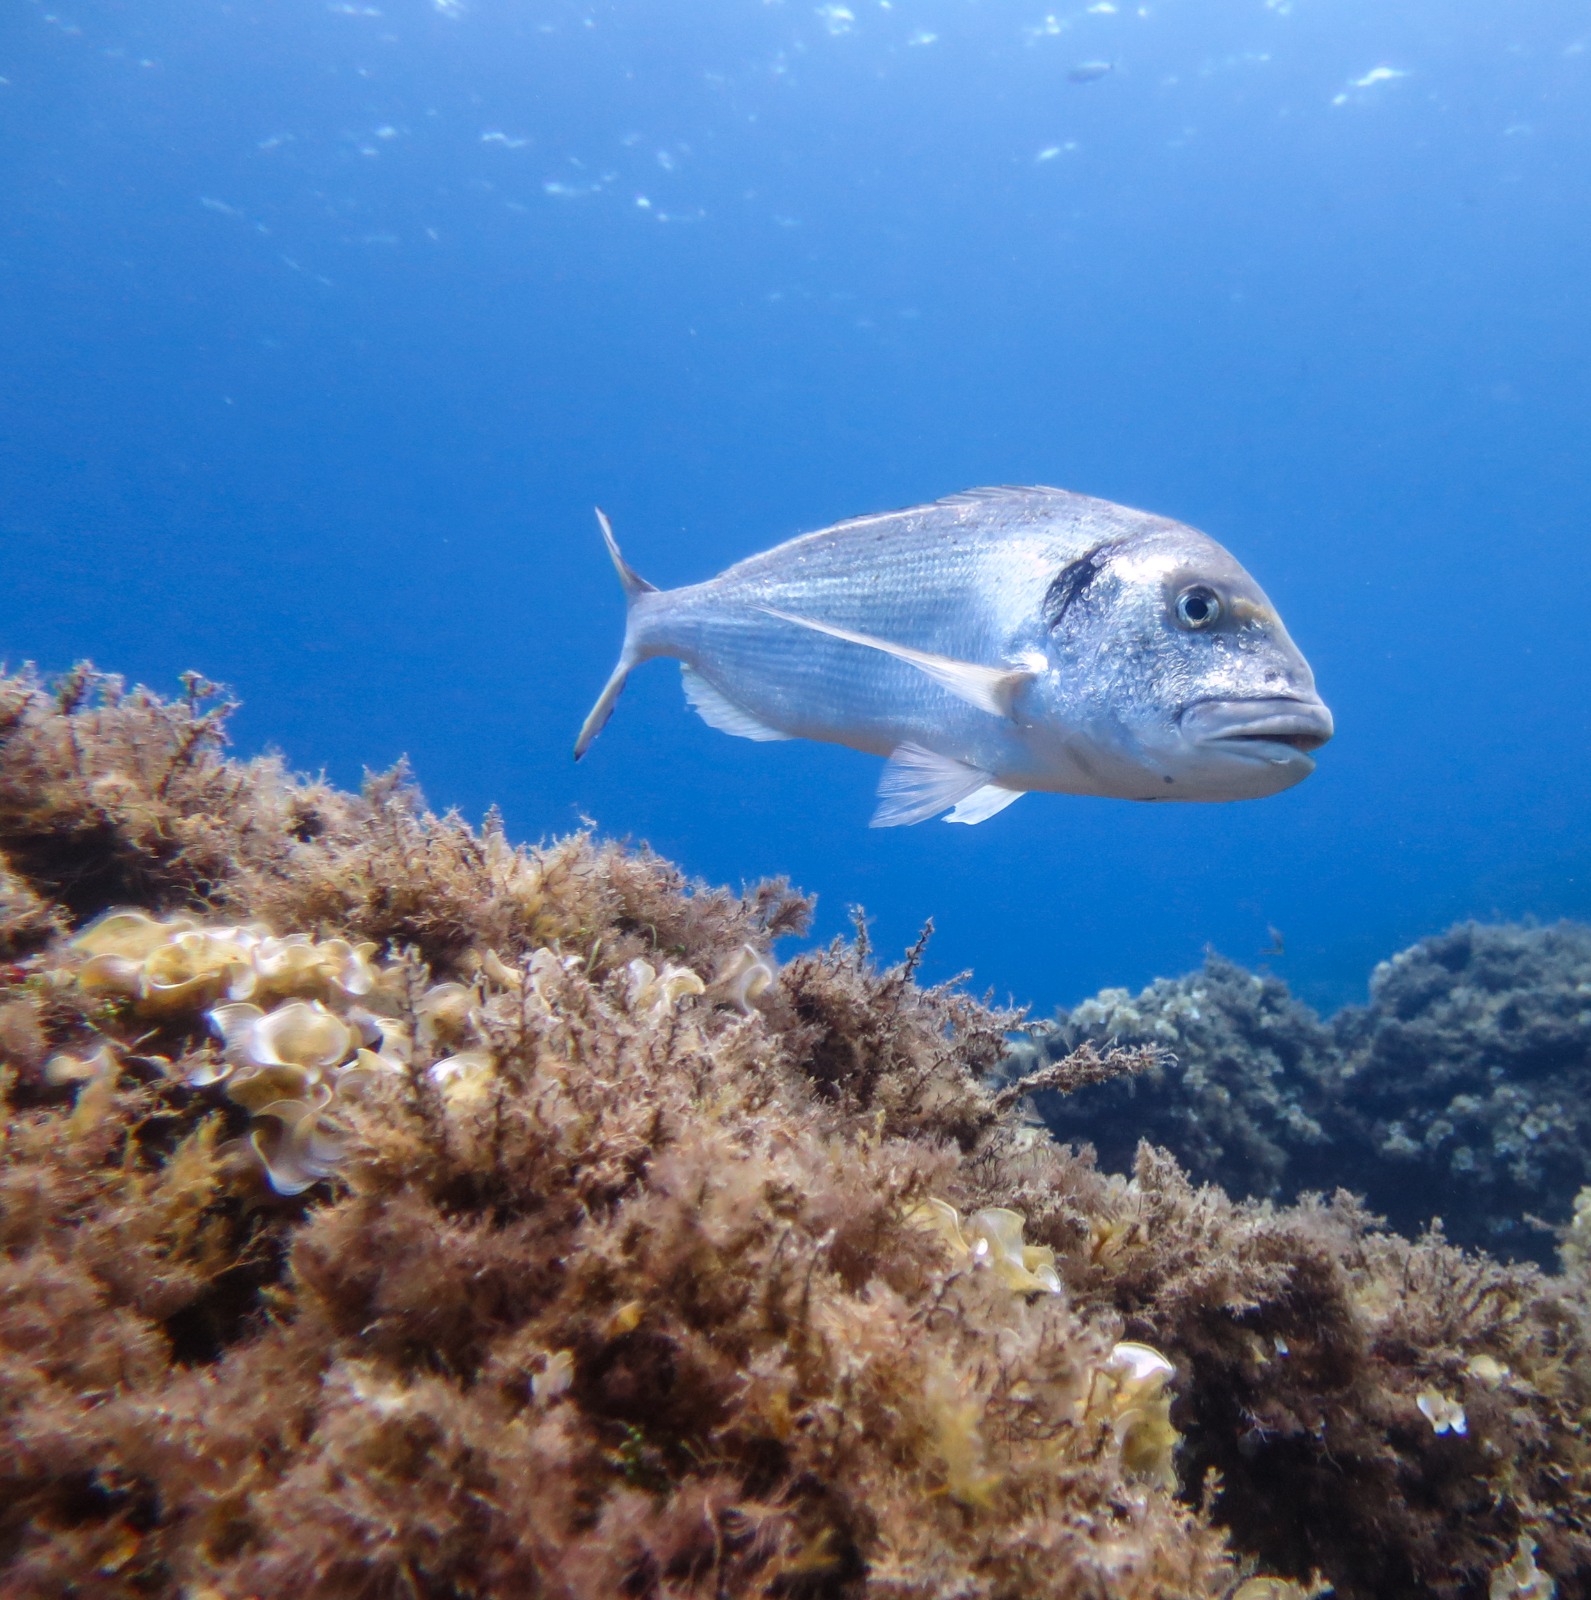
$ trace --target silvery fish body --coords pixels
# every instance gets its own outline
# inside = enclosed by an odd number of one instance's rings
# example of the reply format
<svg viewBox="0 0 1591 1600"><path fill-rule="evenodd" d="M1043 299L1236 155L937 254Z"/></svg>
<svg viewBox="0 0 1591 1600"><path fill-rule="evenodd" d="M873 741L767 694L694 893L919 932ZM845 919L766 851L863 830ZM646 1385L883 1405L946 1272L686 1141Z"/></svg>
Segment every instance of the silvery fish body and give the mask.
<svg viewBox="0 0 1591 1600"><path fill-rule="evenodd" d="M580 756L603 725L630 669L653 656L679 659L690 704L715 728L753 739L807 738L835 742L887 757L875 825L915 822L947 810L951 821L980 822L1031 789L1136 799L1223 800L1263 796L1292 786L1314 769L1310 753L1333 733L1309 669L1259 586L1221 545L1186 525L1084 496L1041 487L977 490L913 509L843 522L746 559L709 581L665 593L642 581L623 561L604 517L603 533L630 602L621 660L576 743Z"/></svg>

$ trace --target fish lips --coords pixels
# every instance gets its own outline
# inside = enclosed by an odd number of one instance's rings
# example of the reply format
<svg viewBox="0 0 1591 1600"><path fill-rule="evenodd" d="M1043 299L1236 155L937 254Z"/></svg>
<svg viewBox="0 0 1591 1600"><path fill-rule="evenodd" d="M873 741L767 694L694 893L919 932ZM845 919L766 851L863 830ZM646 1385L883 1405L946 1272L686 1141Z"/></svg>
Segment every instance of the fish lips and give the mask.
<svg viewBox="0 0 1591 1600"><path fill-rule="evenodd" d="M1302 767L1305 773L1314 769L1313 753L1332 738L1335 726L1329 709L1319 700L1275 697L1250 699L1212 699L1193 703L1183 709L1179 720L1184 733L1203 747L1217 746L1224 755L1274 766Z"/></svg>

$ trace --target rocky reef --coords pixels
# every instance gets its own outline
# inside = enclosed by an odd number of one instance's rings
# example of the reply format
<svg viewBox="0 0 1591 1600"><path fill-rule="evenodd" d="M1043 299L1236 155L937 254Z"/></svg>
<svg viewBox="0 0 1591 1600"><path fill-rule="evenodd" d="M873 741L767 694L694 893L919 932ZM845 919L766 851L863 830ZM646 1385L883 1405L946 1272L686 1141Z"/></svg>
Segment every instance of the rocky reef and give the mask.
<svg viewBox="0 0 1591 1600"><path fill-rule="evenodd" d="M1513 1254L1540 1254L1552 1238L1529 1219L1565 1225L1578 1189L1591 1182L1591 927L1566 922L1550 926L1464 924L1398 953L1374 970L1368 1007L1346 1009L1333 1020L1340 1061L1342 1142L1354 1149L1358 1170L1351 1181L1372 1195L1374 1205L1405 1222L1441 1213L1452 1235Z"/></svg>
<svg viewBox="0 0 1591 1600"><path fill-rule="evenodd" d="M1154 1062L1144 1073L1080 1089L1063 1100L1044 1094L1037 1101L1060 1137L1093 1143L1107 1169L1129 1164L1140 1139L1170 1149L1190 1172L1233 1195L1272 1198L1310 1188L1330 1191L1346 1180L1331 1169L1335 1147L1325 1125L1335 1106L1337 1055L1333 1031L1274 977L1252 973L1212 954L1201 971L1181 978L1157 980L1136 996L1124 989L1111 988L1035 1028L1014 1049L1004 1070L1020 1074L1090 1044L1107 1048L1115 1041L1154 1051Z"/></svg>
<svg viewBox="0 0 1591 1600"><path fill-rule="evenodd" d="M1348 1187L1404 1232L1417 1232L1439 1217L1449 1238L1516 1258L1548 1263L1580 1189L1591 1182L1591 927L1566 922L1551 926L1463 924L1397 953L1371 974L1369 1002L1324 1019L1292 997L1283 981L1211 955L1200 972L1154 983L1138 995L1110 989L1052 1020L1018 1047L1008 1070L1030 1069L1085 1042L1153 1046L1161 1056L1145 1077L1098 1087L1045 1107L1059 1136L1095 1142L1107 1166L1129 1159L1134 1140L1147 1137L1171 1150L1191 1174L1237 1195L1290 1199L1306 1191Z"/></svg>
<svg viewBox="0 0 1591 1600"><path fill-rule="evenodd" d="M1161 1600L1584 1595L1591 1591L1591 1349L1586 1326L1591 1205L1567 1237L1561 1276L1378 1229L1348 1195L1279 1207L1199 1186L1149 1141L1099 1164L1034 1119L1032 1096L1134 1092L1140 1131L1174 1145L1177 1118L1151 1108L1157 1050L1076 1044L1014 1076L1003 1060L1013 1019L958 988L916 983L917 952L881 967L864 937L780 956L809 906L778 882L737 895L689 883L663 860L581 835L533 849L427 809L404 772L373 778L357 796L223 750L226 704L198 678L171 702L82 668L57 683L0 676L0 1464L0 1590L8 1596L364 1597L1067 1597ZM1285 1048L1285 996L1254 999L1253 1025L1273 1030L1273 1093L1238 1094L1230 1122L1283 1152L1317 1125L1325 1075Z"/></svg>

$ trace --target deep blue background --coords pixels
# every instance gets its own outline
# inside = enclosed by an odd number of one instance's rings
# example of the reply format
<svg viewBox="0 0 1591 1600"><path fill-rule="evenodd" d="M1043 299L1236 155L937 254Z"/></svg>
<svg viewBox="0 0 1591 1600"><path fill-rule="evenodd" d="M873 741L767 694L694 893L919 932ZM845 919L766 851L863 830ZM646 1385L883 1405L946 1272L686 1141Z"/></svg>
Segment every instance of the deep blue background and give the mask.
<svg viewBox="0 0 1591 1600"><path fill-rule="evenodd" d="M0 15L0 653L58 668L81 656L162 687L194 666L242 693L238 740L349 782L407 752L435 804L501 805L516 836L554 835L587 815L719 882L783 871L821 895L822 932L863 902L887 951L935 918L934 965L1043 1006L1195 964L1206 942L1252 962L1276 926L1288 953L1272 964L1318 1001L1353 997L1376 957L1463 914L1591 914L1585 815L1591 788L1590 632L1591 20L1580 3L1190 0L1044 12L1045 0L854 0L845 8L758 0L382 0L381 5L205 0L12 1ZM602 502L639 570L668 586L835 518L995 482L1051 482L1178 516L1221 537L1266 585L1313 664L1341 731L1307 785L1263 803L1175 808L1033 796L980 828L866 829L877 763L841 749L728 740L687 712L671 667L645 668L585 764L570 764L569 742L617 653L622 604L590 516ZM1114 70L1081 85L1067 71L1095 59Z"/></svg>

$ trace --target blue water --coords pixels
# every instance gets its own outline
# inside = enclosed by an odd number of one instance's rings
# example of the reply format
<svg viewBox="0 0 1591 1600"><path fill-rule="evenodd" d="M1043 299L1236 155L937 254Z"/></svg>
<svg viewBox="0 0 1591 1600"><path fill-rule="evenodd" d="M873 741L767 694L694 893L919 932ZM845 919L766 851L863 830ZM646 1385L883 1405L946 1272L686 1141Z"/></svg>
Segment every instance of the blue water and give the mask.
<svg viewBox="0 0 1591 1600"><path fill-rule="evenodd" d="M863 903L887 952L936 922L931 967L1043 1006L1196 964L1206 943L1248 962L1281 930L1277 970L1322 1003L1355 996L1375 958L1461 915L1591 914L1586 802L1591 795L1591 413L1591 13L1570 0L1162 0L1046 10L1046 0L612 0L383 0L373 5L281 0L9 0L0 31L0 657L58 668L81 656L161 687L192 666L238 688L240 749L270 746L347 784L407 753L433 802L478 816L493 802L526 840L594 820L723 883L784 871L818 895L825 934ZM1174 807L1031 796L979 828L867 829L877 762L831 746L749 744L712 732L686 710L671 666L646 667L579 768L568 748L617 651L622 605L590 512L605 505L635 566L663 586L696 579L799 530L989 482L1050 482L1177 516L1223 539L1276 599L1338 718L1339 736L1301 789L1259 803Z"/></svg>

